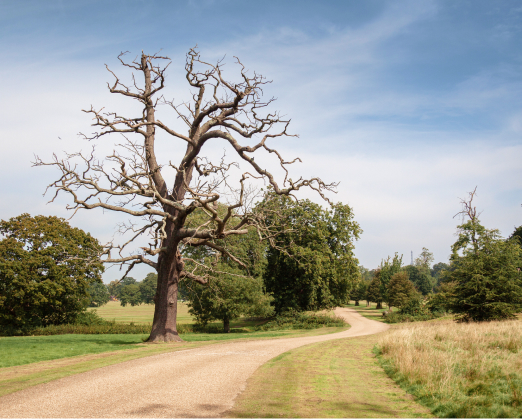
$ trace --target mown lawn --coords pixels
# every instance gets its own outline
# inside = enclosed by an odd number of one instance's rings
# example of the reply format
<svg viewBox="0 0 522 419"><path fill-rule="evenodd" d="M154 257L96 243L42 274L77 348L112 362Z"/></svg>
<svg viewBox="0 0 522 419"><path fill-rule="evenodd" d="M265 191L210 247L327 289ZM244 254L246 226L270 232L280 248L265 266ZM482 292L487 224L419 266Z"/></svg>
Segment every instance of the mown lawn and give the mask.
<svg viewBox="0 0 522 419"><path fill-rule="evenodd" d="M376 361L371 351L379 338L379 334L361 337L343 339L309 345L281 354L260 367L248 381L246 390L237 397L233 408L223 415L227 417L431 417L429 410L415 402L413 398L387 377Z"/></svg>

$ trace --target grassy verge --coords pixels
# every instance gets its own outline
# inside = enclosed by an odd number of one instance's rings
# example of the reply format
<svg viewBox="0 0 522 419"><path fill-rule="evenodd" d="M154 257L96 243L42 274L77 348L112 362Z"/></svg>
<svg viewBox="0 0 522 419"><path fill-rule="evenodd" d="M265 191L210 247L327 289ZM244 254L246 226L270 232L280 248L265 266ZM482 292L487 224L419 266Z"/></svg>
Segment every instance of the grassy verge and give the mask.
<svg viewBox="0 0 522 419"><path fill-rule="evenodd" d="M430 408L434 414L440 417L522 417L522 358L520 354L522 347L522 322L518 320L501 322L458 324L448 319L428 322L398 325L380 339L378 347L380 361L385 371L405 389L418 398L419 402Z"/></svg>
<svg viewBox="0 0 522 419"><path fill-rule="evenodd" d="M224 414L229 417L431 417L429 410L414 402L413 398L387 377L372 355L372 349L380 337L376 335L357 338L345 339L310 345L284 353L265 364L249 379L246 390L238 397L232 410Z"/></svg>

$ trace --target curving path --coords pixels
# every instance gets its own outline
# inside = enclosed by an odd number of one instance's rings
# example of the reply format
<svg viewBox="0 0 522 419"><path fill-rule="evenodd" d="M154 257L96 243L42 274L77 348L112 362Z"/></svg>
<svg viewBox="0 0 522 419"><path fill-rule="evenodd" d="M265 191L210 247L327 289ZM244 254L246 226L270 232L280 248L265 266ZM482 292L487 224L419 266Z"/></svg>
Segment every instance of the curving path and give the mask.
<svg viewBox="0 0 522 419"><path fill-rule="evenodd" d="M313 343L378 333L386 330L389 326L363 317L352 309L338 308L335 313L343 317L352 326L349 330L333 334L310 337L232 342L147 357L105 367L32 387L0 398L0 417L212 417L216 417L233 406L234 399L245 388L247 380L259 366L276 356L291 349Z"/></svg>

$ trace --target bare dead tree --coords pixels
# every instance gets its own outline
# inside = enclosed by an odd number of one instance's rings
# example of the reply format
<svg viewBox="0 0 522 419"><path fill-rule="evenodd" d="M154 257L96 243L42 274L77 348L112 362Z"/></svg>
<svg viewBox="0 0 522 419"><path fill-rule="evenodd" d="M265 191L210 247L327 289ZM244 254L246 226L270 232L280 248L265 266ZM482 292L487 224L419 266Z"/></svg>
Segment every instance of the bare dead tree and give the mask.
<svg viewBox="0 0 522 419"><path fill-rule="evenodd" d="M160 94L165 85L165 73L170 61L168 57L142 54L131 62L125 60L125 53L119 54L118 61L132 72L132 83L125 83L107 67L115 82L108 84L109 92L137 101L142 111L134 117L92 108L83 111L92 115L97 131L91 135L82 135L87 141L102 140L111 134L118 134L123 141L103 160L97 160L95 152L67 154L62 160L55 155L51 163L37 158L35 166L53 165L60 170L61 176L48 187L55 190L53 201L61 191L70 195L74 203L66 207L75 213L80 209L101 209L119 212L134 220L121 223L118 228L128 239L121 244L108 243L104 249L103 262L126 266L126 275L136 264L145 263L158 272L158 286L155 298L155 313L149 341L180 341L176 327L178 283L182 280L191 280L205 284L213 268L193 260L188 265L179 249L184 246L204 246L224 255L242 265L241 261L218 243L227 236L246 234L249 228L257 228L260 238L270 240L274 233L263 222L263 214L254 210L255 194L249 181L263 181L278 195L288 195L304 187L312 188L328 201L323 192L334 189L335 184L326 184L318 178L292 180L288 175L287 166L301 159L286 161L277 150L269 147L268 142L290 135L288 131L289 121L267 109L274 99L263 101L263 87L269 82L259 74L250 74L236 57L240 80L234 83L223 78L223 61L214 65L202 60L195 48L187 53L185 69L192 100L177 105ZM183 156L178 163L159 163L156 142L159 133L185 144ZM226 164L225 159L215 163L202 153L203 147L211 140L223 140L235 151L238 161ZM251 154L263 150L274 155L285 175L281 184ZM165 105L189 128L185 134L168 126L155 116L159 105ZM195 210L204 215L205 220L194 226L186 220ZM144 236L149 238L149 245L127 251ZM233 170L247 166L238 172L237 183L231 184ZM166 172L173 171L173 183L168 185ZM139 83L135 74L143 75L143 81Z"/></svg>

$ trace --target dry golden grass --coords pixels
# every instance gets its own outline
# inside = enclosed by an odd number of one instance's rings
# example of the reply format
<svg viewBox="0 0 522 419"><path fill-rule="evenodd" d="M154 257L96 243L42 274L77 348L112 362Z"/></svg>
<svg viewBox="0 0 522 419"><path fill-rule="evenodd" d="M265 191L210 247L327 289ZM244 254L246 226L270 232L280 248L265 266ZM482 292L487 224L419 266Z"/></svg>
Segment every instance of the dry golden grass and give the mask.
<svg viewBox="0 0 522 419"><path fill-rule="evenodd" d="M401 382L433 409L439 416L476 417L519 417L522 412L522 358L520 352L522 348L522 321L518 320L498 322L476 323L456 323L451 320L403 324L395 327L382 337L378 345L384 366L392 377Z"/></svg>

